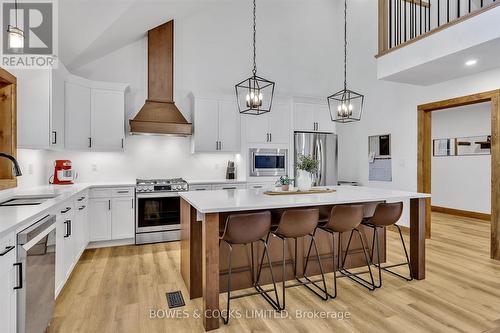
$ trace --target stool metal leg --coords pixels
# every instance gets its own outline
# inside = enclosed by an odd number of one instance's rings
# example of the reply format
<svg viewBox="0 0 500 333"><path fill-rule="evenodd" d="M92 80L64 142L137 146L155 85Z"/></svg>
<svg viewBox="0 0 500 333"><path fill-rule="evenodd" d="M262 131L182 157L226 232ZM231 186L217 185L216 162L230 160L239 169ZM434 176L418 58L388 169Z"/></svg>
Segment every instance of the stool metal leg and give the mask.
<svg viewBox="0 0 500 333"><path fill-rule="evenodd" d="M306 287L318 296L324 300L328 300L332 296L328 293L327 289L325 276L319 253L315 239L316 228L311 236L311 240L304 268L304 277L309 283L305 283L296 276L296 280L303 284ZM320 281L314 281L309 278L306 274L309 260L311 251L314 244L315 251L319 266L323 284L323 289L315 283ZM317 288L326 295L320 295L317 291L311 288L308 284L311 284Z"/></svg>
<svg viewBox="0 0 500 333"><path fill-rule="evenodd" d="M254 287L257 291L259 293L270 303L275 310L280 311L281 309L279 304L279 300L276 282L269 253L268 244L269 234L265 240L260 240L263 242L264 248L262 259L259 268L256 280ZM266 256L269 266L272 281L273 285L273 289L269 290L265 290L259 285L264 256ZM273 290L274 290L276 299L274 301L267 293Z"/></svg>
<svg viewBox="0 0 500 333"><path fill-rule="evenodd" d="M376 244L377 248L377 263L373 264L378 268L379 274L379 282L376 286L376 288L382 287L382 275L381 271L383 270L403 279L407 281L412 281L413 279L410 263L409 256L407 250L401 230L401 228L397 225L395 225L398 231L403 248L404 252L405 252L406 262L402 263L385 266L382 266L380 256L380 239L377 230L377 226L373 225L368 225L374 229L374 239L376 239L376 243L374 241L373 248ZM400 266L407 266L409 271L409 275L407 276L402 275L389 269L394 267L398 267Z"/></svg>
<svg viewBox="0 0 500 333"><path fill-rule="evenodd" d="M359 230L357 228L352 230L350 236L344 257L342 263L340 270L340 273L361 285L371 291L375 290L375 283L371 269L371 262L368 255L363 238ZM356 273L351 272L345 268L345 262L347 257L354 232L358 234L361 243L367 266L370 277L371 282L363 278L359 277L360 274L364 274L364 272Z"/></svg>

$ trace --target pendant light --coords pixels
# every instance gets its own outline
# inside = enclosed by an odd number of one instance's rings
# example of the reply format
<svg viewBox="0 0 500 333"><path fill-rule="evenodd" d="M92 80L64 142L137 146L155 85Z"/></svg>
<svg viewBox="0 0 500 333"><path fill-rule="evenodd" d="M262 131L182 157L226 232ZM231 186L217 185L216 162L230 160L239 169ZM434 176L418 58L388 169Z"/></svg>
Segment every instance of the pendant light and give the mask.
<svg viewBox="0 0 500 333"><path fill-rule="evenodd" d="M332 121L343 123L352 122L361 120L362 110L363 112L364 96L347 88L347 0L344 0L344 86L342 90L333 94L327 98L330 114Z"/></svg>
<svg viewBox="0 0 500 333"><path fill-rule="evenodd" d="M271 110L274 92L275 83L261 77L257 76L256 55L256 0L253 0L253 65L252 76L239 83L235 86L239 112L243 114L258 115L272 111Z"/></svg>
<svg viewBox="0 0 500 333"><path fill-rule="evenodd" d="M8 35L8 45L9 49L11 49L15 51L19 51L23 49L24 47L24 34L23 30L18 27L18 11L17 0L15 0L15 26L8 25L7 31Z"/></svg>

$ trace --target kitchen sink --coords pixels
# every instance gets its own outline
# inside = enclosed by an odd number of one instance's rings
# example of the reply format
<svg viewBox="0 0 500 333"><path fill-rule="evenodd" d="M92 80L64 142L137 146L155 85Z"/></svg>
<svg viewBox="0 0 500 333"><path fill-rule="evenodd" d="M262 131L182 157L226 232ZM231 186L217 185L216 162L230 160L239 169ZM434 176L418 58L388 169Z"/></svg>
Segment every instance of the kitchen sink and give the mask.
<svg viewBox="0 0 500 333"><path fill-rule="evenodd" d="M53 194L48 194L46 195L24 196L19 196L13 197L4 201L0 203L0 207L4 207L25 206L32 206L39 205L46 201L47 200L52 199L58 196L59 195Z"/></svg>

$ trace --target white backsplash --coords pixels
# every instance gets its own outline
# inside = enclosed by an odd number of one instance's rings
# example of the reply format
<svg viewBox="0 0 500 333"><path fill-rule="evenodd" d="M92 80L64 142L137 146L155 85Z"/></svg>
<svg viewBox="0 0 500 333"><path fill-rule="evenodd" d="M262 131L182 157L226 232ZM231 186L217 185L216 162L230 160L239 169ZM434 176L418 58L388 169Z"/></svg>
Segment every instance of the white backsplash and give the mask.
<svg viewBox="0 0 500 333"><path fill-rule="evenodd" d="M67 159L73 161L73 166L78 175L77 182L135 181L136 178L168 178L181 177L191 179L198 179L209 180L224 179L228 160L234 160L238 166L240 162L240 154L191 154L191 138L157 136L142 136L138 135L126 137L124 152L105 152L45 151L20 149L18 153L19 161L24 175L19 178L19 187L23 188L46 184L52 174L54 159ZM237 175L242 179L245 175Z"/></svg>

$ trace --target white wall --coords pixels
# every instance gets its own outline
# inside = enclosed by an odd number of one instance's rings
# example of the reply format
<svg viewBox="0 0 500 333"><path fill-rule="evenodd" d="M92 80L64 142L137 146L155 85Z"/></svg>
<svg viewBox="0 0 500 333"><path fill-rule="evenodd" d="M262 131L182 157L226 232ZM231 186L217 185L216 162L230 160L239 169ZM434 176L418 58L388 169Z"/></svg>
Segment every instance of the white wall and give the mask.
<svg viewBox="0 0 500 333"><path fill-rule="evenodd" d="M443 207L465 210L490 214L491 210L491 155L477 155L475 156L449 156L432 158L432 205ZM432 117L432 139L482 136L491 134L491 105L490 102L433 112Z"/></svg>

